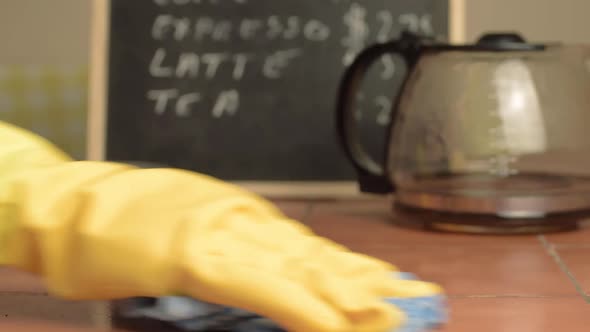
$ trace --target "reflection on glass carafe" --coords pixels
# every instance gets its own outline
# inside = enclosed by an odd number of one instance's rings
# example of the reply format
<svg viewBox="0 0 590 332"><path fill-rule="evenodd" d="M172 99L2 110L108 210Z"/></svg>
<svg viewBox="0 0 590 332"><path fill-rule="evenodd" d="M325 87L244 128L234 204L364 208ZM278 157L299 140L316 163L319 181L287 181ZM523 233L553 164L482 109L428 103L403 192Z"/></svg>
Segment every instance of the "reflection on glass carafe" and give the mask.
<svg viewBox="0 0 590 332"><path fill-rule="evenodd" d="M500 216L504 218L537 218L549 215L590 209L590 145L588 125L590 121L590 77L587 65L590 53L587 47L527 43L517 34L487 34L474 45L453 45L441 44L405 32L399 40L373 46L362 52L348 69L341 86L337 114L339 137L348 157L356 168L362 192L394 193L397 203L410 207L442 212L454 212ZM355 92L364 73L373 61L388 53L395 53L404 59L409 71L400 91L392 112L386 157L382 163L373 160L358 141L356 124L351 113Z"/></svg>

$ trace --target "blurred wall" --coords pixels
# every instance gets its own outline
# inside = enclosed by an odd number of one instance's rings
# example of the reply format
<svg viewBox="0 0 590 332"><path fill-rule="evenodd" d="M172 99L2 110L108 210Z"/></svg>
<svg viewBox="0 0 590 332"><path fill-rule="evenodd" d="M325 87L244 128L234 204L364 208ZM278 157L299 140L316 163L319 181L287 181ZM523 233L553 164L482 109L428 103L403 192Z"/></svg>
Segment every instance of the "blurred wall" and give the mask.
<svg viewBox="0 0 590 332"><path fill-rule="evenodd" d="M545 41L561 41L571 43L590 43L590 21L588 17L590 12L590 0L464 0L466 14L465 21L465 36L467 41L475 41L484 31L497 30L517 30L528 40Z"/></svg>
<svg viewBox="0 0 590 332"><path fill-rule="evenodd" d="M86 64L88 52L88 37L91 0L0 0L0 60L0 64Z"/></svg>
<svg viewBox="0 0 590 332"><path fill-rule="evenodd" d="M85 154L88 44L90 9L91 0L0 0L0 120L18 125L45 137L77 159L83 158Z"/></svg>

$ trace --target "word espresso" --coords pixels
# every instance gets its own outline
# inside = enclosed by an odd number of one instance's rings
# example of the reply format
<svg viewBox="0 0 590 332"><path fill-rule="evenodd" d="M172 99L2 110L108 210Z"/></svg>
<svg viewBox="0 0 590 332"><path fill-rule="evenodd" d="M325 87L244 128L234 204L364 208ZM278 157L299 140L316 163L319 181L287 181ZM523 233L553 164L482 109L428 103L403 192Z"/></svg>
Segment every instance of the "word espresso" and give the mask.
<svg viewBox="0 0 590 332"><path fill-rule="evenodd" d="M274 15L267 18L243 18L236 22L229 19L217 19L205 16L192 18L186 17L179 17L169 14L162 14L156 17L151 33L154 40L163 40L172 39L176 41L183 41L192 40L200 42L204 41L227 42L238 40L258 40L262 38L269 40L293 40L303 37L306 41L321 42L330 38L331 30L328 25L316 19L304 19L296 16L282 17Z"/></svg>

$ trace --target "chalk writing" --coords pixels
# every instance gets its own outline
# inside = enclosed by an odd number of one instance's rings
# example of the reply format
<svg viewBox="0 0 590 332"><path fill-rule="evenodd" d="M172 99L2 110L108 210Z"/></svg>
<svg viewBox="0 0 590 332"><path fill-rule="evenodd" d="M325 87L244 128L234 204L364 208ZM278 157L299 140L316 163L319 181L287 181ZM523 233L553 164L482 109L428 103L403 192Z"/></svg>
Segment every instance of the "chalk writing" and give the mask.
<svg viewBox="0 0 590 332"><path fill-rule="evenodd" d="M237 18L211 16L210 11L168 10L154 15L149 34L153 41L158 42L150 59L148 71L151 77L163 79L221 81L233 82L248 81L252 76L268 80L282 80L288 73L288 69L302 62L309 45L332 45L324 43L337 42L343 49L340 62L348 66L369 43L391 41L404 29L418 33L431 35L434 31L430 14L406 12L399 13L390 8L377 8L359 0L332 0L342 11L336 26L331 26L327 18L303 16L292 12L282 14L258 15L252 16L251 11ZM242 102L239 88L220 88L216 91L184 91L164 88L148 90L146 97L153 105L155 113L161 115L169 111L180 117L190 117L195 109L202 110L204 101L209 103L211 117L218 118L236 115ZM211 5L246 4L249 0L152 0L159 7L177 7L199 6L209 9ZM376 124L384 126L388 124L392 101L385 96L379 95L366 105L376 108ZM396 63L393 55L385 55L379 61L379 79L390 80L396 76ZM276 47L252 49L252 45L266 42L277 41ZM201 47L215 42L219 47ZM359 109L355 115L360 118L362 113Z"/></svg>
<svg viewBox="0 0 590 332"><path fill-rule="evenodd" d="M147 92L146 96L149 101L153 102L154 110L157 115L162 115L169 111L173 111L176 116L181 117L187 117L192 115L196 105L203 101L202 95L197 92L193 92L182 94L179 93L178 89L154 89ZM213 117L218 118L225 116L231 116L235 115L239 107L240 96L238 90L231 89L220 92L215 99L213 106L210 113Z"/></svg>
<svg viewBox="0 0 590 332"><path fill-rule="evenodd" d="M155 113L161 115L166 111L168 105L168 101L173 98L177 97L178 93L178 89L166 89L162 90L149 90L147 93L147 98L150 100L156 102L154 107Z"/></svg>
<svg viewBox="0 0 590 332"><path fill-rule="evenodd" d="M177 116L181 117L185 117L191 115L191 105L200 101L202 96L196 92L185 94L179 98L177 102L175 111Z"/></svg>
<svg viewBox="0 0 590 332"><path fill-rule="evenodd" d="M383 70L382 70L380 75L383 80L389 80L393 78L395 74L396 70L395 63L393 56L389 55L386 55L381 58L381 62L383 65Z"/></svg>
<svg viewBox="0 0 590 332"><path fill-rule="evenodd" d="M186 17L178 17L171 14L160 14L155 18L151 30L152 39L159 41L171 40L182 41L191 39L196 42L208 40L220 42L229 42L234 37L241 40L248 41L254 40L259 38L291 40L301 37L308 41L319 42L327 40L331 34L331 27L326 23L317 19L303 19L297 16L282 17L273 15L266 19L258 18L242 18L237 22L233 22L227 19L216 19L204 16L190 18Z"/></svg>
<svg viewBox="0 0 590 332"><path fill-rule="evenodd" d="M268 78L279 78L281 75L281 70L287 66L291 60L300 55L301 55L302 51L298 49L293 49L289 50L283 51L278 51L268 57L264 63L263 67L263 71L264 75Z"/></svg>
<svg viewBox="0 0 590 332"><path fill-rule="evenodd" d="M413 13L408 13L399 15L399 22L402 26L404 28L412 32L430 36L434 35L434 30L432 24L432 16L429 14L425 14L421 15Z"/></svg>
<svg viewBox="0 0 590 332"><path fill-rule="evenodd" d="M392 104L389 98L385 96L378 96L375 100L375 104L378 110L376 121L379 125L383 126L387 126L390 122Z"/></svg>
<svg viewBox="0 0 590 332"><path fill-rule="evenodd" d="M194 52L184 52L175 57L168 57L167 49L159 48L154 52L149 68L149 72L152 77L161 78L192 79L200 77L210 80L215 79L223 66L229 66L230 77L236 81L242 80L248 70L248 65L261 58L262 66L259 74L268 79L280 79L284 71L294 59L302 55L302 49L294 49L280 50L264 56L247 53L230 54L229 52L215 52L199 54ZM161 115L171 108L178 117L189 117L196 105L202 102L202 95L198 92L182 94L176 89L157 89L148 91L146 95L147 99L152 102L156 114ZM220 92L212 107L211 115L216 118L235 115L239 109L240 101L240 92L236 89L231 89Z"/></svg>
<svg viewBox="0 0 590 332"><path fill-rule="evenodd" d="M235 55L234 56L234 60L235 64L234 69L232 73L233 79L237 80L241 80L243 78L246 68L247 63L253 58L253 55L249 54L237 54Z"/></svg>
<svg viewBox="0 0 590 332"><path fill-rule="evenodd" d="M327 39L330 35L330 28L324 23L318 20L312 19L305 24L304 29L304 35L308 40L313 41L323 41Z"/></svg>
<svg viewBox="0 0 590 332"><path fill-rule="evenodd" d="M355 57L364 47L369 34L369 27L366 20L367 10L362 6L357 3L353 3L343 18L344 23L348 31L347 35L342 40L342 44L346 49L343 59L343 63L347 65L351 64Z"/></svg>
<svg viewBox="0 0 590 332"><path fill-rule="evenodd" d="M271 40L272 40L282 35L284 29L280 19L277 15L273 15L268 18L267 23L268 28L266 33L266 37Z"/></svg>
<svg viewBox="0 0 590 332"><path fill-rule="evenodd" d="M214 35L218 37L220 33L214 33L215 29L215 23L213 19L208 17L199 17L194 25L194 39L198 41L204 40L207 35Z"/></svg>
<svg viewBox="0 0 590 332"><path fill-rule="evenodd" d="M211 38L214 40L219 41L223 41L227 42L230 41L231 33L233 26L232 27L232 22L229 20L220 20L215 25L212 32L211 33Z"/></svg>
<svg viewBox="0 0 590 332"><path fill-rule="evenodd" d="M393 36L394 23L395 23L393 15L390 11L386 10L382 10L377 13L377 21L379 22L380 26L377 33L376 40L381 43L389 41Z"/></svg>
<svg viewBox="0 0 590 332"><path fill-rule="evenodd" d="M292 16L287 19L287 26L284 30L283 34L283 38L287 40L291 40L294 39L300 34L301 30L301 25L300 18L296 16ZM272 33L271 35L275 33L276 29L276 21L272 23ZM276 15L274 18L276 19Z"/></svg>
<svg viewBox="0 0 590 332"><path fill-rule="evenodd" d="M261 28L263 24L262 20L256 19L245 19L241 21L240 26L239 33L241 38L245 40L253 39L256 35L257 30Z"/></svg>
<svg viewBox="0 0 590 332"><path fill-rule="evenodd" d="M372 101L377 109L375 120L376 124L382 126L388 126L391 120L392 103L390 98L384 95L380 95L369 101ZM354 112L354 116L356 121L361 121L365 113L361 108L357 106ZM356 97L355 101L357 105L361 104L366 98L365 93L358 93Z"/></svg>
<svg viewBox="0 0 590 332"><path fill-rule="evenodd" d="M152 57L152 61L150 62L149 71L150 75L154 77L169 77L173 74L173 69L169 67L163 67L163 63L166 57L166 50L163 48L158 48L155 52L154 56Z"/></svg>
<svg viewBox="0 0 590 332"><path fill-rule="evenodd" d="M193 78L197 77L199 72L200 64L199 56L194 53L182 53L179 57L178 64L175 71L176 77L181 78L190 77L188 78Z"/></svg>
<svg viewBox="0 0 590 332"><path fill-rule="evenodd" d="M230 77L236 80L241 80L246 72L249 65L253 65L255 60L263 64L260 73L265 77L271 79L277 79L281 77L283 72L293 60L303 54L302 49L295 49L279 50L267 55L262 54L242 53L232 54L228 52L216 52L199 54L194 52L183 52L176 56L169 56L168 51L163 48L158 48L154 53L149 68L149 72L152 77L159 78L169 78L173 77L181 79L188 78L196 78L200 77L211 80L216 78L222 66L229 66Z"/></svg>
<svg viewBox="0 0 590 332"><path fill-rule="evenodd" d="M230 90L221 92L215 103L212 111L212 115L217 118L221 117L225 114L230 115L235 115L239 107L239 92L236 90Z"/></svg>

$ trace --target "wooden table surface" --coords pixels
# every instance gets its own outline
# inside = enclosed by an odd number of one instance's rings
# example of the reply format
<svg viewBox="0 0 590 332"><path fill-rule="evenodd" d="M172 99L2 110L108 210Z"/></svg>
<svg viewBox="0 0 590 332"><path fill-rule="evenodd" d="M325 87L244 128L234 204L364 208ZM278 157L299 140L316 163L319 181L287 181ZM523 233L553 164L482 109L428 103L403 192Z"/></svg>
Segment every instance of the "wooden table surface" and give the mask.
<svg viewBox="0 0 590 332"><path fill-rule="evenodd" d="M452 320L438 331L448 332L552 332L556 331L585 332L590 330L590 258L590 226L586 223L578 231L554 234L503 236L433 233L402 228L391 223L393 218L388 200L377 199L361 201L282 201L277 203L287 214L309 225L319 234L341 243L354 250L386 260L397 265L400 269L418 274L421 278L441 284L449 296ZM0 331L23 332L60 332L91 331L78 328L93 325L91 307L62 302L43 295L43 285L35 278L5 269L0 274Z"/></svg>

